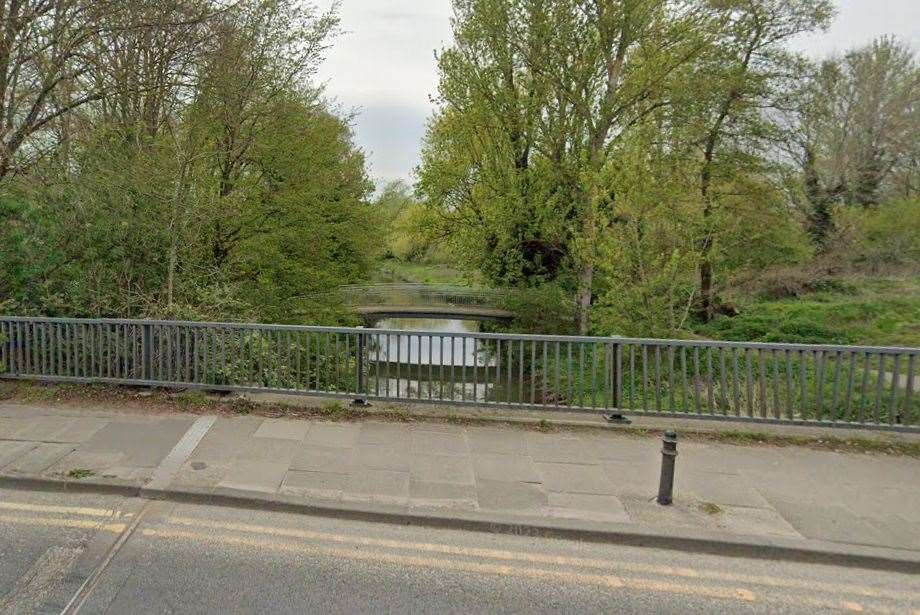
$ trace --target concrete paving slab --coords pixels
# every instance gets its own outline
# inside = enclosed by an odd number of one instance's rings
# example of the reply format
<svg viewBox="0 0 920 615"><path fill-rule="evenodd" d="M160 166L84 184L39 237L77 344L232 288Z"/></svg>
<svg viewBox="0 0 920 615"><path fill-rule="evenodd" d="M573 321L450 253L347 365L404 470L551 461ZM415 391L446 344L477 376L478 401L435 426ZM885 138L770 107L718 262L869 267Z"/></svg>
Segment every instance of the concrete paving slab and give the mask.
<svg viewBox="0 0 920 615"><path fill-rule="evenodd" d="M113 421L99 430L81 446L81 450L96 452L125 452L127 465L156 467L190 427L193 421L189 419L162 419L157 421L150 421L140 426L137 422L121 421Z"/></svg>
<svg viewBox="0 0 920 615"><path fill-rule="evenodd" d="M805 537L852 544L869 544L889 546L896 546L904 541L895 540L870 522L859 517L844 507L837 505L825 505L820 510L820 514L815 514L815 510L812 506L795 502L777 500L772 503L777 512L798 532Z"/></svg>
<svg viewBox="0 0 920 615"><path fill-rule="evenodd" d="M288 465L300 448L300 443L292 440L284 439L258 438L248 438L240 444L235 457L235 462L268 462Z"/></svg>
<svg viewBox="0 0 920 615"><path fill-rule="evenodd" d="M354 451L352 448L315 446L311 445L301 445L295 453L290 465L292 470L296 470L344 474L352 471Z"/></svg>
<svg viewBox="0 0 920 615"><path fill-rule="evenodd" d="M413 454L410 458L410 478L418 481L442 483L454 483L472 485L474 482L472 461L469 457L450 455Z"/></svg>
<svg viewBox="0 0 920 615"><path fill-rule="evenodd" d="M70 471L82 469L92 471L96 474L101 475L111 467L119 465L125 457L124 453L119 452L113 453L104 453L76 450L67 455L46 470L45 474L67 475Z"/></svg>
<svg viewBox="0 0 920 615"><path fill-rule="evenodd" d="M611 495L615 493L614 486L609 480L600 466L563 463L545 463L537 462L536 466L545 489L550 492L560 492L605 495Z"/></svg>
<svg viewBox="0 0 920 615"><path fill-rule="evenodd" d="M300 471L291 470L287 472L279 490L283 493L328 499L340 498L343 490L351 476L345 474L328 472Z"/></svg>
<svg viewBox="0 0 920 615"><path fill-rule="evenodd" d="M409 441L409 429L408 425L397 423L365 422L357 426L358 430L358 442L361 444L387 444L393 446L401 446L404 441L407 445Z"/></svg>
<svg viewBox="0 0 920 615"><path fill-rule="evenodd" d="M526 438L528 451L535 461L549 462L591 464L599 462L592 447L583 440L567 434L541 434L527 433Z"/></svg>
<svg viewBox="0 0 920 615"><path fill-rule="evenodd" d="M621 462L606 462L601 464L606 476L618 494L649 497L657 493L661 469L653 464L645 463ZM675 485L675 493L682 493L682 477L678 469Z"/></svg>
<svg viewBox="0 0 920 615"><path fill-rule="evenodd" d="M542 480L534 462L529 456L498 454L474 454L472 458L475 474L478 479L505 481L538 483Z"/></svg>
<svg viewBox="0 0 920 615"><path fill-rule="evenodd" d="M173 485L184 487L192 487L205 488L217 486L227 475L230 469L230 464L213 464L191 459L185 463L173 479Z"/></svg>
<svg viewBox="0 0 920 615"><path fill-rule="evenodd" d="M89 417L80 417L74 419L71 423L55 434L56 438L62 442L81 443L87 441L106 425L111 421L108 420Z"/></svg>
<svg viewBox="0 0 920 615"><path fill-rule="evenodd" d="M298 441L302 441L305 437L311 423L303 421L280 419L266 419L253 434L253 437L258 438L287 439Z"/></svg>
<svg viewBox="0 0 920 615"><path fill-rule="evenodd" d="M760 508L769 508L769 503L752 486L748 484L746 479L739 476L702 472L689 469L679 475L681 493L686 497L691 497L704 502L709 502L720 505L737 506Z"/></svg>
<svg viewBox="0 0 920 615"><path fill-rule="evenodd" d="M477 481L476 485L478 501L481 509L485 510L506 511L512 511L527 514L543 514L548 504L547 496L540 485L525 483L505 481L496 481L483 479Z"/></svg>
<svg viewBox="0 0 920 615"><path fill-rule="evenodd" d="M687 527L699 529L718 529L717 520L713 515L709 515L701 511L697 504L675 500L672 505L664 506L660 505L652 498L646 498L631 496L620 496L631 521L657 527Z"/></svg>
<svg viewBox="0 0 920 615"><path fill-rule="evenodd" d="M355 444L362 426L357 424L335 423L312 423L303 441L307 444L335 447L349 447Z"/></svg>
<svg viewBox="0 0 920 615"><path fill-rule="evenodd" d="M582 519L591 521L624 523L629 521L629 517L622 502L616 496L573 493L550 492L548 496L548 504L552 517Z"/></svg>
<svg viewBox="0 0 920 615"><path fill-rule="evenodd" d="M13 462L16 459L35 447L39 443L22 441L0 440L0 469L1 469Z"/></svg>
<svg viewBox="0 0 920 615"><path fill-rule="evenodd" d="M258 461L240 461L231 465L224 479L218 483L218 487L251 491L273 493L278 489L288 470L288 463L283 463Z"/></svg>
<svg viewBox="0 0 920 615"><path fill-rule="evenodd" d="M411 450L413 454L462 455L469 455L469 450L464 433L455 433L423 432L417 431L411 433Z"/></svg>
<svg viewBox="0 0 920 615"><path fill-rule="evenodd" d="M411 505L416 508L444 508L472 510L477 507L477 499L476 488L471 484L446 483L417 480L410 478L409 491Z"/></svg>
<svg viewBox="0 0 920 615"><path fill-rule="evenodd" d="M3 468L4 473L29 474L40 474L66 456L75 450L74 445L57 443L37 443L34 447L24 453Z"/></svg>
<svg viewBox="0 0 920 615"><path fill-rule="evenodd" d="M735 506L720 506L721 510L717 516L717 522L719 526L738 533L756 535L780 536L794 538L803 538L777 511L770 508L754 508Z"/></svg>
<svg viewBox="0 0 920 615"><path fill-rule="evenodd" d="M644 439L633 438L611 434L599 434L595 435L585 435L584 440L591 448L598 460L645 463L660 456L660 441L648 438Z"/></svg>
<svg viewBox="0 0 920 615"><path fill-rule="evenodd" d="M475 454L484 453L511 455L527 455L527 449L524 437L524 432L513 430L498 430L486 428L469 428L466 433L470 451Z"/></svg>
<svg viewBox="0 0 920 615"><path fill-rule="evenodd" d="M404 472L408 472L410 467L410 455L407 449L388 445L372 444L360 444L353 449L353 468L355 472L366 470L382 470Z"/></svg>
<svg viewBox="0 0 920 615"><path fill-rule="evenodd" d="M382 503L399 504L405 504L409 496L409 472L399 472L383 470L366 470L353 473L349 478L343 490L342 497L348 499L368 500Z"/></svg>

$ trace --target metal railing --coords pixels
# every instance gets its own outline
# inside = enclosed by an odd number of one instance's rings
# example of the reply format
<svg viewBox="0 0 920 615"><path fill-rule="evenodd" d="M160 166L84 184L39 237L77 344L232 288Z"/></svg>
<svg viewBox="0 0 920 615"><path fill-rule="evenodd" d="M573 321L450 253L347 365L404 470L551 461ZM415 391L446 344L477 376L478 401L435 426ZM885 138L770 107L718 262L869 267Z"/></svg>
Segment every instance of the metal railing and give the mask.
<svg viewBox="0 0 920 615"><path fill-rule="evenodd" d="M347 305L356 306L467 306L497 308L503 307L512 290L486 289L444 285L412 284L380 284L366 286L356 285L343 286L338 289Z"/></svg>
<svg viewBox="0 0 920 615"><path fill-rule="evenodd" d="M919 348L873 347L441 332L224 323L0 317L0 377L53 381L99 382L244 391L263 391L397 401L596 411L617 410L625 413L823 425L846 425L920 432L920 400L916 394Z"/></svg>

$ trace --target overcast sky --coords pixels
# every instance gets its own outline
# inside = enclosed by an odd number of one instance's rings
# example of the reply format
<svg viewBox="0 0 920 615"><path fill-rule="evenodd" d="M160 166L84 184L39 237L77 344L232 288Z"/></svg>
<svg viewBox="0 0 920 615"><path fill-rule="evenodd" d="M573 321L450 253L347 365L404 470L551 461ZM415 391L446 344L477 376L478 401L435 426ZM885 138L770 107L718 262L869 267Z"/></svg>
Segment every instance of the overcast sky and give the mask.
<svg viewBox="0 0 920 615"><path fill-rule="evenodd" d="M412 180L426 121L433 109L428 98L436 92L437 78L434 51L450 44L450 0L342 0L340 13L344 32L330 51L320 74L329 95L345 109L358 112L354 124L357 143L367 153L371 175L378 184L395 179ZM838 15L830 30L801 38L797 43L798 48L817 58L865 43L882 34L896 34L920 50L920 0L837 0ZM332 0L320 0L319 5L325 8Z"/></svg>

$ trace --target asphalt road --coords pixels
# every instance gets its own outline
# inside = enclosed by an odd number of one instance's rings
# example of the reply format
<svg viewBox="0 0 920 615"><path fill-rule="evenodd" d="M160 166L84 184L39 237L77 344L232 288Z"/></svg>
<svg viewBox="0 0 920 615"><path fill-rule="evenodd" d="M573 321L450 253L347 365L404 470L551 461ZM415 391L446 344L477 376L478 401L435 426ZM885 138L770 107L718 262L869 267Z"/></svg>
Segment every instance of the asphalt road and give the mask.
<svg viewBox="0 0 920 615"><path fill-rule="evenodd" d="M806 613L843 611L920 613L920 577L823 565L751 560L560 540L393 526L291 515L90 495L69 495L0 490L0 613L252 613L362 613L369 612L506 613L511 612L632 613Z"/></svg>

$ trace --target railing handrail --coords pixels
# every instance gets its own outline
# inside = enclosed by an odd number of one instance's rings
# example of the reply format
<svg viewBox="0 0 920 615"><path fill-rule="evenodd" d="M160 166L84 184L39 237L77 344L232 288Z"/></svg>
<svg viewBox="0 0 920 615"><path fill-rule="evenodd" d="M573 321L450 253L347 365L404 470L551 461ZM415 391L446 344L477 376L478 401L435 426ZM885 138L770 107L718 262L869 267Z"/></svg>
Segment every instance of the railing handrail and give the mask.
<svg viewBox="0 0 920 615"><path fill-rule="evenodd" d="M819 351L920 355L920 347L876 346L856 345L762 342L657 338L643 338L616 336L583 336L504 333L432 331L418 330L304 325L217 321L192 321L149 319L84 318L0 315L0 321L87 324L172 325L186 327L217 327L235 329L294 331L355 334L360 333L413 335L524 341L573 342L585 342L675 347L724 348L745 348L769 350Z"/></svg>

